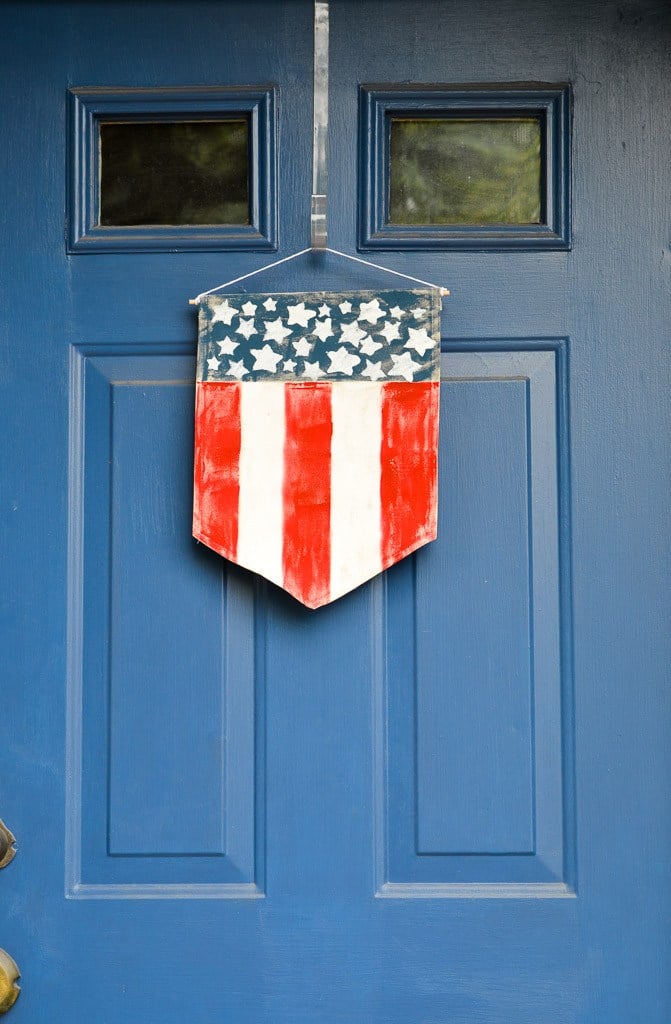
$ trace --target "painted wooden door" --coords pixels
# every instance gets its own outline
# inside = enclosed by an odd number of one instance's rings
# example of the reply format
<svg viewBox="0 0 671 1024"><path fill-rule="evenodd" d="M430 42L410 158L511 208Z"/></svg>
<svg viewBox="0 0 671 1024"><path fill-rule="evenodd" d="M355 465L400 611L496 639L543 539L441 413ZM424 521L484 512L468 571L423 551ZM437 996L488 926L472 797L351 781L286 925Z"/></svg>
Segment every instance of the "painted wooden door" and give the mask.
<svg viewBox="0 0 671 1024"><path fill-rule="evenodd" d="M11 1013L18 1023L255 1024L662 1024L670 1019L669 747L666 378L668 342L669 13L663 4L534 0L408 3L334 0L331 6L330 242L352 253L361 242L383 263L452 288L444 310L439 539L382 577L316 614L195 544L190 537L195 320L188 297L273 259L275 208L281 257L308 244L311 165L312 8L308 1L2 4L2 422L3 674L0 814L18 837L18 855L0 877L0 943L22 968L23 994ZM476 84L492 118L515 87L547 107L543 209L555 219L533 239L397 230L385 222L385 179L371 149L378 114L421 111L427 96L406 84L444 84L443 105ZM113 107L117 120L239 110L259 128L252 151L253 224L230 231L100 231L95 224L96 126ZM264 288L367 287L388 283L378 272L318 254L267 273Z"/></svg>

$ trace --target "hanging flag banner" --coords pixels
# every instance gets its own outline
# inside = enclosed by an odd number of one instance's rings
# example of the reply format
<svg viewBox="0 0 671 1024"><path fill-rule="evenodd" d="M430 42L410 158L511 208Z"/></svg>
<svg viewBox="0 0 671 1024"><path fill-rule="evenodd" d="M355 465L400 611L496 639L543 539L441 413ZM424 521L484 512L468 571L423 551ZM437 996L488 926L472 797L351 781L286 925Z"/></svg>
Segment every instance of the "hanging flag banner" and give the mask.
<svg viewBox="0 0 671 1024"><path fill-rule="evenodd" d="M193 536L228 559L267 578L312 609L334 601L436 537L440 329L440 294L435 288L368 292L207 295L199 300Z"/></svg>

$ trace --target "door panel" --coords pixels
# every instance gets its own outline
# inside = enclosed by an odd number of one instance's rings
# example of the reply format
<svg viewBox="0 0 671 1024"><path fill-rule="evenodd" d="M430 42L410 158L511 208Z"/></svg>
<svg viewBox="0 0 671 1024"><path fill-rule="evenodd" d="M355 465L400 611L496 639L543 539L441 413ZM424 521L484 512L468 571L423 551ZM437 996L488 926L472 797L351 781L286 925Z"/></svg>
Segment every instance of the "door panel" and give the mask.
<svg viewBox="0 0 671 1024"><path fill-rule="evenodd" d="M386 862L382 891L385 895L442 896L574 896L572 702L570 673L562 670L561 576L569 577L565 537L559 533L561 492L569 486L563 461L565 343L545 341L456 342L445 355L442 388L441 492L439 540L425 553L397 571L398 581L388 589L385 677L381 705L387 728L382 753L387 781Z"/></svg>
<svg viewBox="0 0 671 1024"><path fill-rule="evenodd" d="M257 875L262 873L262 804L256 774L261 771L262 736L255 737L254 610L249 588L226 576L222 561L199 551L190 538L194 354L166 354L166 347L130 345L116 348L75 349L71 411L72 533L70 602L80 611L71 623L71 658L68 694L69 744L67 884L70 895L79 897L132 895L181 894L242 897L257 894Z"/></svg>
<svg viewBox="0 0 671 1024"><path fill-rule="evenodd" d="M18 836L19 853L0 879L0 942L23 969L23 994L11 1013L17 1021L237 1024L481 1024L665 1024L670 1017L668 815L665 782L669 735L666 397L663 373L671 314L668 286L669 13L656 2L555 5L550 0L331 2L330 245L355 252L365 165L359 132L361 84L478 84L491 95L511 83L569 85L572 98L572 249L482 251L430 244L375 253L381 263L451 288L443 316L439 539L377 579L316 613L190 539L195 320L187 298L273 259L237 243L203 252L192 241L149 252L143 244L67 252L66 196L74 126L68 119L68 89L155 89L175 95L186 87L275 89L279 258L306 246L309 231L313 6L308 0L258 2L5 4L0 11L5 142L2 148L2 403L5 438L2 495L3 590L3 743L0 749L0 815ZM268 291L381 287L383 273L318 252L255 278Z"/></svg>

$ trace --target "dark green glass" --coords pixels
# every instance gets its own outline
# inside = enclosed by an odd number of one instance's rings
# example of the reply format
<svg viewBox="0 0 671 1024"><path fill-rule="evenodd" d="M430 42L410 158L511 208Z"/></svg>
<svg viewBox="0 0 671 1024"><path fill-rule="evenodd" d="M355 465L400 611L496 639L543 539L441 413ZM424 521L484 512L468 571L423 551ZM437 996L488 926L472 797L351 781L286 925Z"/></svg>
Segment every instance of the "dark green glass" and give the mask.
<svg viewBox="0 0 671 1024"><path fill-rule="evenodd" d="M391 120L389 222L393 224L431 225L515 225L540 223L542 211L541 168L541 125L537 118L409 119L395 118Z"/></svg>
<svg viewBox="0 0 671 1024"><path fill-rule="evenodd" d="M248 146L249 125L245 119L215 122L136 122L128 123L104 122L100 124L100 222L101 226L166 225L241 225L250 224Z"/></svg>

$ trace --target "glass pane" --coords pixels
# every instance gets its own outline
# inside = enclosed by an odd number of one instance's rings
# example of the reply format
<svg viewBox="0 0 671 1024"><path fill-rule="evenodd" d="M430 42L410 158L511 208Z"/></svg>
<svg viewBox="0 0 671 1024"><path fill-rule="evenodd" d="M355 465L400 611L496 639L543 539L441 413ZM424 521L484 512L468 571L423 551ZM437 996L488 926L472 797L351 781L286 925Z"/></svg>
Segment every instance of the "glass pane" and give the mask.
<svg viewBox="0 0 671 1024"><path fill-rule="evenodd" d="M415 120L395 118L391 120L389 221L393 224L460 224L473 226L496 224L538 224L541 219L541 131L538 118L484 119L433 119Z"/></svg>
<svg viewBox="0 0 671 1024"><path fill-rule="evenodd" d="M248 124L246 120L220 122L100 123L100 224L106 226L159 225L224 225L249 223L248 154Z"/></svg>

